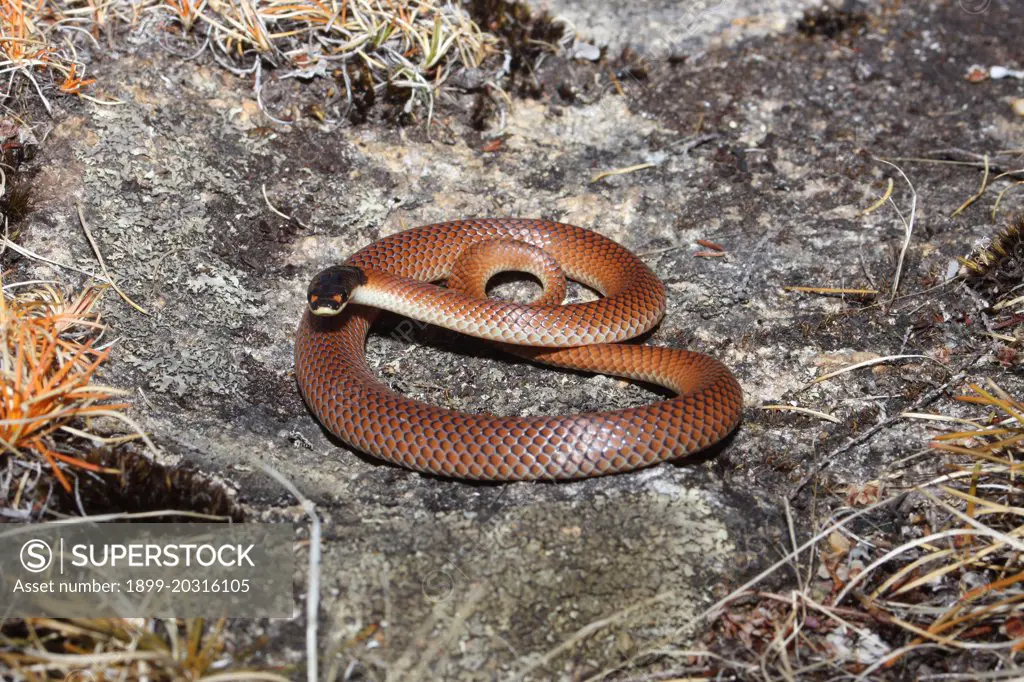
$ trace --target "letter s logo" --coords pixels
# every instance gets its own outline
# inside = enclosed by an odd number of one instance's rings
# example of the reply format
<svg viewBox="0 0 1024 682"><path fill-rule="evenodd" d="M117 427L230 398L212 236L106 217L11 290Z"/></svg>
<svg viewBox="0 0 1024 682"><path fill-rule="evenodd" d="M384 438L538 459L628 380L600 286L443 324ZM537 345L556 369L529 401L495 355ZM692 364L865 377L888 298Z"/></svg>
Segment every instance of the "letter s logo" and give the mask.
<svg viewBox="0 0 1024 682"><path fill-rule="evenodd" d="M45 570L51 565L53 557L51 548L45 541L34 539L28 541L22 546L20 554L20 559L23 566L27 571L34 573L38 573Z"/></svg>

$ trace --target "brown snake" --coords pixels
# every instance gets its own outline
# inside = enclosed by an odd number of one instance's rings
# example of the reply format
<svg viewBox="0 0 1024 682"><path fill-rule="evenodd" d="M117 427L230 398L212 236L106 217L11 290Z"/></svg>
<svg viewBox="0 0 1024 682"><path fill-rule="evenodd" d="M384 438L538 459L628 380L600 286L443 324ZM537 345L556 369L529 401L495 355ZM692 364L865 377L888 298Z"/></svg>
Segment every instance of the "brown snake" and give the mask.
<svg viewBox="0 0 1024 682"><path fill-rule="evenodd" d="M738 425L742 410L742 389L725 365L704 354L668 348L618 343L651 329L664 314L665 287L649 268L624 247L592 231L569 225L534 219L481 219L454 221L410 229L374 242L315 278L308 293L309 306L297 330L295 354L297 385L311 410L329 431L358 450L411 469L457 478L495 480L576 479L636 469L696 452L722 439ZM659 384L674 391L677 397L634 408L556 416L508 417L458 412L410 399L387 388L374 376L365 359L365 340L379 308L481 338L518 346L513 352L539 362L579 370L603 373ZM531 271L545 284L541 302L525 304L480 297L491 274L509 269ZM603 297L591 302L561 305L565 282L558 265L567 277L597 290ZM447 279L449 289L431 283Z"/></svg>

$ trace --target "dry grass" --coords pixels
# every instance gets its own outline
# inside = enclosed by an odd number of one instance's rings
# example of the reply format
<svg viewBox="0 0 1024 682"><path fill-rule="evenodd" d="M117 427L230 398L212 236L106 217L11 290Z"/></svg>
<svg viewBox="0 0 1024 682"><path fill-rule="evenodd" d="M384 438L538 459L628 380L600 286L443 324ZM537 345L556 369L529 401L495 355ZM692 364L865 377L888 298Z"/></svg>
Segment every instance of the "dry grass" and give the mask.
<svg viewBox="0 0 1024 682"><path fill-rule="evenodd" d="M61 31L67 36L69 31L76 30L70 17L55 16L49 3L40 0L34 3L23 0L0 0L0 74L11 74L5 91L10 95L15 76L20 76L28 80L49 110L49 105L43 93L43 85L50 85L58 93L80 95L93 81L84 77L85 65L80 61L72 44L60 45L65 41L50 30L68 21L67 26ZM39 75L45 75L50 81L41 85L38 79Z"/></svg>
<svg viewBox="0 0 1024 682"><path fill-rule="evenodd" d="M933 440L932 448L951 454L950 472L921 490L944 518L944 528L932 528L939 541L932 543L919 542L916 561L898 570L868 596L874 604L891 612L897 624L916 635L908 646L913 647L929 642L960 649L982 649L993 653L1016 654L1024 649L1024 502L1021 476L1024 472L1024 405L992 383L988 390L971 384L971 393L958 399L986 408L986 413L972 428L942 435ZM916 605L904 605L899 601L919 587L940 581L948 582L952 576L960 587L955 600L937 610ZM899 557L901 547L886 556Z"/></svg>
<svg viewBox="0 0 1024 682"><path fill-rule="evenodd" d="M0 449L26 472L21 482L44 462L65 491L73 490L67 471L70 467L94 472L102 470L71 452L55 438L58 434L71 435L99 441L105 440L91 433L91 419L101 416L117 417L127 404L112 402L122 391L93 382L95 373L108 356L110 350L97 347L105 330L94 308L103 290L91 286L70 300L48 283L27 289L11 285L0 298L0 378L3 382L0 397ZM17 507L21 492L20 487L11 506Z"/></svg>
<svg viewBox="0 0 1024 682"><path fill-rule="evenodd" d="M117 619L61 620L34 618L7 621L0 631L0 662L12 676L8 679L38 682L57 679L69 682L100 682L108 680L148 680L152 682L176 682L182 680L201 682L251 681L286 682L290 679L276 673L234 669L236 659L255 652L228 653L232 646L223 620L212 623L199 619L180 620L166 619Z"/></svg>
<svg viewBox="0 0 1024 682"><path fill-rule="evenodd" d="M798 547L776 567L788 565L798 577L799 587L783 594L757 588L774 570L723 599L710 616L712 628L703 641L710 650L740 659L725 667L709 653L690 655L691 670L736 672L755 679L901 679L920 674L923 666L946 679L973 679L982 671L1004 671L1007 676L1020 675L1019 658L1024 646L1024 503L1024 404L991 383L987 389L973 384L959 401L981 406L985 413L970 419L933 415L906 415L968 428L936 436L928 451L947 454L943 475L907 491L907 497L885 497L885 485L876 481L847 490L847 509L836 512L839 518L866 504L890 507L899 500L903 505L868 527L849 516L827 529L811 548L810 559L801 563Z"/></svg>
<svg viewBox="0 0 1024 682"><path fill-rule="evenodd" d="M206 53L236 73L255 74L258 100L264 68L277 68L277 79L305 79L330 75L340 84L334 95L351 107L357 90L401 95L406 113L421 104L432 110L435 95L454 68L475 68L493 49L497 39L478 28L458 2L435 0L92 0L84 4L73 0L0 0L0 73L10 74L9 95L16 76L26 79L46 105L48 94L71 94L102 101L86 94L95 81L86 77L87 62L80 54L102 50L99 37L125 27L166 45L184 40L191 42L189 58ZM329 116L323 108L315 115L323 120Z"/></svg>
<svg viewBox="0 0 1024 682"><path fill-rule="evenodd" d="M104 289L90 286L70 299L46 282L8 283L0 300L0 373L3 383L0 398L0 460L6 460L4 512L19 517L49 512L50 495L40 481L51 477L79 500L76 471L118 473L95 464L91 455L75 451L75 442L116 443L137 437L101 437L95 417L121 419L134 427L122 411L128 405L112 402L122 391L95 383L95 376L112 349L99 347L106 328L94 310ZM201 619L70 619L30 618L4 620L0 626L0 669L4 670L3 679L34 681L62 679L72 682L143 679L155 682L187 680L210 682L233 680L264 680L278 682L288 679L274 673L231 669L251 653L241 652L222 621L211 624Z"/></svg>
<svg viewBox="0 0 1024 682"><path fill-rule="evenodd" d="M994 353L1004 365L1011 366L1024 364L1024 354L1020 353L1024 346L1024 216L1019 216L997 232L988 242L981 246L968 258L961 258L968 286L979 298L983 311L987 335L994 341Z"/></svg>

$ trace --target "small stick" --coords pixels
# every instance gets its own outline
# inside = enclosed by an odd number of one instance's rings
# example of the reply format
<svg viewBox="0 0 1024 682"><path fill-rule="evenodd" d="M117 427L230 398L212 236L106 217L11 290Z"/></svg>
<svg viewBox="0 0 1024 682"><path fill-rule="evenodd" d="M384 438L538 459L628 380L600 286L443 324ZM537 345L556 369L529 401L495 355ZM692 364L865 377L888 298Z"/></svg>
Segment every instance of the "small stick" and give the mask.
<svg viewBox="0 0 1024 682"><path fill-rule="evenodd" d="M963 424L973 428L977 428L978 424L969 420L937 414L924 413L907 411L900 414L901 417L909 419L917 419L951 423Z"/></svg>
<svg viewBox="0 0 1024 682"><path fill-rule="evenodd" d="M1013 170L1005 171L996 176L992 180L993 182L1007 176L1024 173L1024 168L1020 168L1022 169L1017 169Z"/></svg>
<svg viewBox="0 0 1024 682"><path fill-rule="evenodd" d="M48 115L53 116L52 106L44 96L38 83L29 71L22 69L17 72L26 77L34 86L39 97L47 111Z"/></svg>
<svg viewBox="0 0 1024 682"><path fill-rule="evenodd" d="M882 197L879 200L863 211L864 215L870 214L882 206L891 197L894 187L894 180L889 176L886 190Z"/></svg>
<svg viewBox="0 0 1024 682"><path fill-rule="evenodd" d="M885 157L881 160L922 163L949 165L959 165L977 167L984 165L980 162L951 160L947 159L934 159L919 157Z"/></svg>
<svg viewBox="0 0 1024 682"><path fill-rule="evenodd" d="M987 153L983 156L984 166L984 172L980 187L977 193L970 197L958 208L949 216L954 218L961 213L983 195L986 190L988 182L990 169L989 164L989 157Z"/></svg>
<svg viewBox="0 0 1024 682"><path fill-rule="evenodd" d="M992 216L993 222L996 218L999 206L1005 193L1014 188L1024 185L1024 181L1017 181L1001 190L998 194L992 210Z"/></svg>
<svg viewBox="0 0 1024 682"><path fill-rule="evenodd" d="M1012 336L1007 335L1003 334L999 334L992 332L983 332L982 335L987 335L994 339L999 341L1003 341L1009 343L1015 343L1018 339Z"/></svg>
<svg viewBox="0 0 1024 682"><path fill-rule="evenodd" d="M108 278L104 276L75 266L62 263L52 260L25 248L11 241L5 236L4 238L3 249L9 248L15 252L27 258L41 262L57 268L64 268L96 279L107 284L111 284Z"/></svg>
<svg viewBox="0 0 1024 682"><path fill-rule="evenodd" d="M832 415L808 408L779 404L764 405L760 408L764 410L781 411L790 411L810 415L834 423L841 423L841 420Z"/></svg>
<svg viewBox="0 0 1024 682"><path fill-rule="evenodd" d="M826 374L816 378L809 383L808 386L822 382L848 372L865 367L889 362L894 360L909 359L924 359L931 360L945 367L943 364L926 355L910 354L908 355L900 355L886 356L860 362Z"/></svg>
<svg viewBox="0 0 1024 682"><path fill-rule="evenodd" d="M595 183L604 178L614 176L631 173L653 167L654 167L658 164L652 163L645 163L623 168L615 169L598 173L591 178L591 183Z"/></svg>
<svg viewBox="0 0 1024 682"><path fill-rule="evenodd" d="M265 202L270 210L277 215L295 224L304 229L308 229L308 227L296 218L286 214L277 209L271 202L268 197L265 183L261 185L262 193Z"/></svg>
<svg viewBox="0 0 1024 682"><path fill-rule="evenodd" d="M1002 309L1024 303L1024 296L1020 296L1010 300L1000 302L992 306L992 310L1002 310Z"/></svg>
<svg viewBox="0 0 1024 682"><path fill-rule="evenodd" d="M119 294L126 303L139 312L145 315L149 315L148 311L144 309L137 304L121 290L109 273L102 255L89 229L85 219L81 203L76 203L77 211L81 226L100 266L101 270L114 290Z"/></svg>
<svg viewBox="0 0 1024 682"><path fill-rule="evenodd" d="M790 291L807 293L836 294L862 295L866 296L879 294L878 290L870 289L840 288L824 287L787 286L782 288L786 291Z"/></svg>
<svg viewBox="0 0 1024 682"><path fill-rule="evenodd" d="M903 219L902 214L890 196L889 200L893 205L904 224L905 228L905 238L899 256L893 282L890 302L894 301L897 294L904 261L913 230L914 222L916 216L917 196L916 190L903 170L896 165L882 159L876 159L890 166L897 170L911 189L912 197L909 221Z"/></svg>

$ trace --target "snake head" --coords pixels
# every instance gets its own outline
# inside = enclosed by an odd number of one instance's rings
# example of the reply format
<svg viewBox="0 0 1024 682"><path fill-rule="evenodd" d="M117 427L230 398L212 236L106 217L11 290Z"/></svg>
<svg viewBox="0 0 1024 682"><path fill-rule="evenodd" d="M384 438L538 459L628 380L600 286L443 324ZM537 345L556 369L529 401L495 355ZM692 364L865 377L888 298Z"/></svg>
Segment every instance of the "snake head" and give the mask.
<svg viewBox="0 0 1024 682"><path fill-rule="evenodd" d="M307 291L307 300L310 311L314 314L320 316L333 316L341 312L349 301L355 289L367 282L367 277L361 269L352 266L336 265L323 270L314 277Z"/></svg>

